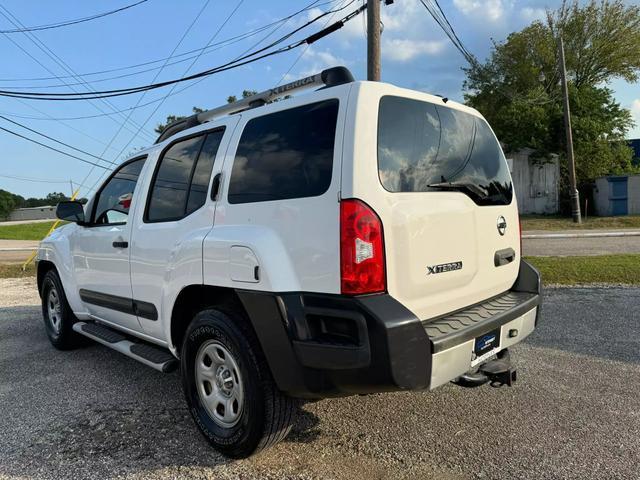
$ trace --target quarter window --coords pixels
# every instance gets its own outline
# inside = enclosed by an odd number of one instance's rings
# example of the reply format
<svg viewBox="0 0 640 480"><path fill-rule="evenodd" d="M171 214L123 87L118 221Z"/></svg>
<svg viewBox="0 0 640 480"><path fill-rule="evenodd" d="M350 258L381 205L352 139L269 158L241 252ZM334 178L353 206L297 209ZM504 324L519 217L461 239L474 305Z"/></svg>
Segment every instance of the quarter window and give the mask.
<svg viewBox="0 0 640 480"><path fill-rule="evenodd" d="M147 211L146 220L150 222L172 221L181 219L203 206L206 200L206 195L216 154L225 130L218 130L205 135L201 135L177 142L166 151L161 159L151 186L149 203Z"/></svg>
<svg viewBox="0 0 640 480"><path fill-rule="evenodd" d="M332 99L270 114L250 120L245 127L238 146L231 174L228 197L229 203L234 204L318 196L327 191L331 181L338 107L338 100Z"/></svg>
<svg viewBox="0 0 640 480"><path fill-rule="evenodd" d="M100 225L125 224L127 220L136 184L140 173L146 159L142 158L128 163L121 167L105 184L98 194L96 201L96 206L93 224Z"/></svg>

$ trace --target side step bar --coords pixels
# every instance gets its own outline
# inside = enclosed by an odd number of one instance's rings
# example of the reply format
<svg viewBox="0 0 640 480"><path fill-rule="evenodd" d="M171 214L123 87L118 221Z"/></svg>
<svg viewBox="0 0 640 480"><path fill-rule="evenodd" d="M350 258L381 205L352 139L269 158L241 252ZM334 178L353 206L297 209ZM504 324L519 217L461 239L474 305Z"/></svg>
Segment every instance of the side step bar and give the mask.
<svg viewBox="0 0 640 480"><path fill-rule="evenodd" d="M176 369L178 365L178 360L168 351L158 347L145 343L136 343L130 340L124 335L117 331L96 323L90 322L78 322L73 325L74 331L95 341L107 347L117 351L137 361L164 373L168 373Z"/></svg>

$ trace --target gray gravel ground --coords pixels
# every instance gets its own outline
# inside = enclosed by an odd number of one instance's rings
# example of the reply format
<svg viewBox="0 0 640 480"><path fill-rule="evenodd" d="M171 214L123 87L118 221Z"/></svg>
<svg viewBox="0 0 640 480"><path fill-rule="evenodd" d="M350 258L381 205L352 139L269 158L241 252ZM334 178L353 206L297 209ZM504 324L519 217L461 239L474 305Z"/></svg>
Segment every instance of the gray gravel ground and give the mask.
<svg viewBox="0 0 640 480"><path fill-rule="evenodd" d="M269 478L437 478L530 479L535 478L640 479L640 288L548 289L540 328L523 344L513 349L520 379L514 388L493 389L487 386L471 390L448 385L431 393L398 393L322 401L306 405L293 433L285 442L247 461L229 461L209 448L196 429L184 407L178 374L163 375L96 344L73 352L57 352L46 340L31 280L0 280L0 478L211 478L222 479Z"/></svg>

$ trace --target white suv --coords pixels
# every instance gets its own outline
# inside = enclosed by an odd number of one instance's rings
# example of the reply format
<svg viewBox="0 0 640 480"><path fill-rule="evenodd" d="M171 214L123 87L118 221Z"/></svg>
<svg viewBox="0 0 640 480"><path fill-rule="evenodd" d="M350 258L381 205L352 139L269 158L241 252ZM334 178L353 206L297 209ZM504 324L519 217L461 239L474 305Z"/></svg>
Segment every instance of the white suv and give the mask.
<svg viewBox="0 0 640 480"><path fill-rule="evenodd" d="M338 67L236 103L190 117L168 127L154 145L117 167L85 207L74 201L59 204L57 216L73 222L58 229L43 241L38 252L37 276L47 334L56 348L67 349L85 336L165 373L179 365L188 408L202 433L219 450L232 457L245 457L286 437L301 400L398 390L432 389L450 381L466 386L511 384L516 378L506 349L532 333L539 313L540 275L520 257L519 219L506 159L490 127L477 111L443 98L382 83L356 82L346 68ZM271 100L311 86L315 91L276 102Z"/></svg>

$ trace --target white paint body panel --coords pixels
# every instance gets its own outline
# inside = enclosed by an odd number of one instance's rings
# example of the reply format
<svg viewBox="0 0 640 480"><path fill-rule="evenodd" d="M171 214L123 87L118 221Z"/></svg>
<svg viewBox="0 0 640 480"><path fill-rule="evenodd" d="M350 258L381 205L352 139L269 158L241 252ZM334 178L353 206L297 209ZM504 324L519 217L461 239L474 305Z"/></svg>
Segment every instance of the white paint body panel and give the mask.
<svg viewBox="0 0 640 480"><path fill-rule="evenodd" d="M392 193L384 189L378 177L377 152L378 107L381 96L392 95L415 99L459 110L481 117L475 110L450 101L445 104L439 97L375 82L358 82L353 87L347 125L353 125L354 134L345 137L342 183L342 198L359 198L371 206L382 220L384 231L388 292L422 320L452 312L504 292L511 288L518 274L520 253L518 215L515 194L509 206L477 206L465 193L448 191ZM509 265L494 267L494 252L512 247L517 255ZM444 273L427 275L427 266L462 261L462 269ZM497 231L497 218L502 215L509 225L503 237Z"/></svg>
<svg viewBox="0 0 640 480"><path fill-rule="evenodd" d="M457 192L389 193L379 182L377 163L377 123L379 98L384 95L396 95L442 104L441 98L380 83L355 82L256 108L189 129L147 150L148 158L138 180L128 224L117 231L109 227L87 228L70 225L58 230L41 243L39 259L52 261L59 270L71 306L80 318L98 317L157 343L171 345L171 312L179 292L188 285L207 285L277 292L301 291L340 294L339 198L359 198L371 206L383 220L388 292L422 320L454 311L508 290L518 276L519 254L517 201L503 207L479 207L465 195ZM339 100L332 178L327 192L315 197L230 205L226 195L238 141L246 123L253 118L284 109L332 98ZM221 125L227 126L211 175L223 174L217 202L208 198L204 207L176 222L144 223L142 219L153 171L163 148L177 139ZM159 313L157 322L83 304L77 293L81 287L153 303ZM510 247L516 251L516 259L507 266L496 268L493 263L494 251ZM462 270L426 276L427 265L463 261ZM507 235L499 237L495 223L501 214L508 222ZM120 237L130 242L127 250L114 249L110 243ZM473 110L450 101L445 106L480 115ZM253 268L259 264L259 281L255 281Z"/></svg>

